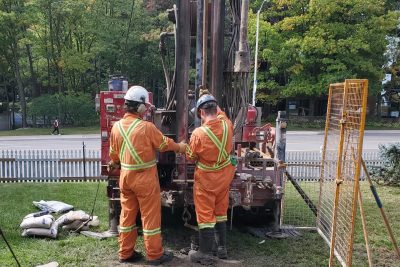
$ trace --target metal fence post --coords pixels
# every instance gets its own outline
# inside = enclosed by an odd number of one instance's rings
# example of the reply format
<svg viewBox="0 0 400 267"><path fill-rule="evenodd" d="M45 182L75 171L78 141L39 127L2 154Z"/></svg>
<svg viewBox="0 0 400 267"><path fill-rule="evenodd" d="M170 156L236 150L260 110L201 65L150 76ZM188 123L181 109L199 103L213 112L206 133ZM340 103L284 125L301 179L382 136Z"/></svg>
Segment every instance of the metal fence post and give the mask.
<svg viewBox="0 0 400 267"><path fill-rule="evenodd" d="M273 232L280 233L281 209L282 198L283 190L282 188L283 182L284 165L281 164L285 162L286 158L285 154L286 146L286 128L287 124L286 117L286 111L279 111L278 116L276 120L276 132L275 155L275 162L277 162L277 175L276 179L275 200L275 204L273 213L274 217Z"/></svg>
<svg viewBox="0 0 400 267"><path fill-rule="evenodd" d="M82 142L83 156L83 167L84 177L84 181L86 181L86 164L85 149L85 144L86 143Z"/></svg>

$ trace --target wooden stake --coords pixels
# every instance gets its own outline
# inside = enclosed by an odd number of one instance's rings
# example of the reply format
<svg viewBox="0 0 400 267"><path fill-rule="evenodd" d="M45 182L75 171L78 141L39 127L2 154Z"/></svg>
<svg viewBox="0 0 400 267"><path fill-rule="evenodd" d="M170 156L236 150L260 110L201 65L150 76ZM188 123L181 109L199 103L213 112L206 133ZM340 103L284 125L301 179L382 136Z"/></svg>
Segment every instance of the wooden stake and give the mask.
<svg viewBox="0 0 400 267"><path fill-rule="evenodd" d="M372 257L370 249L368 235L365 216L363 205L363 202L361 194L361 188L359 188L358 198L359 200L360 215L361 217L363 229L365 243L367 252L368 262L370 267L372 267L373 266L372 261Z"/></svg>
<svg viewBox="0 0 400 267"><path fill-rule="evenodd" d="M368 234L367 230L366 221L364 210L362 197L361 192L361 187L359 183L359 185L358 196L360 212L361 219L362 223L364 238L367 252L368 262L370 267L374 266L373 265L372 262L372 258L369 243ZM356 162L354 153L354 149L353 146L351 150L352 154L353 162Z"/></svg>

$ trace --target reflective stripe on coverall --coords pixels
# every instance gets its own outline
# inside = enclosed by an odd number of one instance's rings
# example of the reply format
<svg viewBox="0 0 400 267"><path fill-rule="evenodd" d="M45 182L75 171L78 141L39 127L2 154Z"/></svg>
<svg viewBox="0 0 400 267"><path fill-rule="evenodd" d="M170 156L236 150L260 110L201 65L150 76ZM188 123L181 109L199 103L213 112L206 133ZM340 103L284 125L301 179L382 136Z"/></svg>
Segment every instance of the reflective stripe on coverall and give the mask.
<svg viewBox="0 0 400 267"><path fill-rule="evenodd" d="M165 151L178 151L180 146L171 139L166 137L151 123L146 121L142 121L137 115L126 113L124 117L119 122L115 123L112 129L110 139L110 158L116 162L121 161L121 170L119 182L121 205L121 210L119 230L119 259L125 259L131 256L135 247L137 236L136 217L140 209L143 229L145 249L148 260L154 260L160 258L163 254L161 231L161 208L160 189L156 163L156 150Z"/></svg>
<svg viewBox="0 0 400 267"><path fill-rule="evenodd" d="M195 172L195 178L193 191L196 214L199 229L210 228L214 227L215 223L227 221L227 213L229 202L229 192L230 184L234 176L235 168L231 163L229 153L232 149L233 126L229 119L226 117L225 113L221 111L216 118L205 123L200 127L194 130L191 136L189 145L186 152L188 159L197 160Z"/></svg>

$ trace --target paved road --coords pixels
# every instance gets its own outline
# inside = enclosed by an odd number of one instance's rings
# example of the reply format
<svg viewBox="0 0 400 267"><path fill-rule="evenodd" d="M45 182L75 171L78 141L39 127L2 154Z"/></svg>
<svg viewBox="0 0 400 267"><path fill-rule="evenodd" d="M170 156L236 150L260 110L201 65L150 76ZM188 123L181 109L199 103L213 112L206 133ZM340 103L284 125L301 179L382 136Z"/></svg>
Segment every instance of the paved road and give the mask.
<svg viewBox="0 0 400 267"><path fill-rule="evenodd" d="M96 150L100 150L100 136L97 134L88 135L42 136L26 136L4 137L0 137L0 149L82 149L82 142L85 142L86 149ZM322 146L324 133L321 131L289 131L287 135L287 151L319 151L321 144ZM370 130L365 132L364 145L364 150L377 150L379 144L385 144L389 143L400 142L400 130L387 130L383 131L375 130Z"/></svg>
<svg viewBox="0 0 400 267"><path fill-rule="evenodd" d="M61 149L69 149L73 150L78 149L82 149L82 143L85 142L86 149L95 150L100 150L100 134L89 134L87 135L53 135L45 136L41 135L37 136L16 136L0 137L0 149L52 149L56 150Z"/></svg>
<svg viewBox="0 0 400 267"><path fill-rule="evenodd" d="M322 144L323 144L324 132L322 131L288 131L287 138L287 151L319 151ZM379 144L386 144L391 143L400 142L400 130L367 130L364 135L364 139L363 150L373 151L378 149Z"/></svg>

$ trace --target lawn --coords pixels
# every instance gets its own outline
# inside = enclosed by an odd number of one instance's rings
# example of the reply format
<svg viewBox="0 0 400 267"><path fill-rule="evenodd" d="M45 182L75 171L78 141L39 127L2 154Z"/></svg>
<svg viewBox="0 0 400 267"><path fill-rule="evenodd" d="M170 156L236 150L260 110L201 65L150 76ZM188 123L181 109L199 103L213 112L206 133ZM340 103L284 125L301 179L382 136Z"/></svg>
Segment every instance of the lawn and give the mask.
<svg viewBox="0 0 400 267"><path fill-rule="evenodd" d="M370 247L372 255L373 262L375 266L400 266L399 259L396 259L394 250L380 213L369 187L368 183L365 181L360 183L363 201ZM315 217L297 192L291 184L287 182L285 190L285 204L283 212L284 214L284 224L309 227L315 226ZM400 211L397 204L400 203L400 187L377 186L377 190L390 223L399 244L400 238L400 229L399 225L400 217ZM358 266L367 266L368 264L364 238L360 215L358 210L356 221L354 250L353 259L353 265ZM316 205L318 204L319 187L319 183L315 182L299 182L302 188Z"/></svg>
<svg viewBox="0 0 400 267"><path fill-rule="evenodd" d="M73 235L61 230L56 240L44 239L24 238L20 236L19 224L26 214L36 211L31 201L44 200L59 200L74 205L76 209L80 209L90 212L97 187L97 183L93 182L82 183L22 183L0 184L0 195L3 199L0 203L0 226L14 250L22 266L31 266L56 261L62 266L118 266L117 257L118 244L116 238L104 240L97 240L78 235ZM242 227L234 227L233 231L228 232L228 249L230 257L240 263L221 264L217 266L327 266L329 257L328 247L316 232L303 232L303 236L296 239L274 240L268 239L260 243L263 239L255 237L240 230ZM177 258L166 266L193 266L187 264L187 259L178 253L180 249L189 244L190 236L193 231L182 226L180 213L171 214L171 210L165 210L163 214L163 236L166 247L176 252ZM374 248L380 251L382 258L386 257L386 266L397 266L392 253L389 249L391 245L378 215L372 223L377 229L372 237ZM107 199L105 195L106 183L101 182L99 194L94 213L99 216L101 224L97 231L103 231L108 229ZM357 228L354 262L354 266L366 266L366 257L363 249L362 230ZM392 215L393 211L397 212L395 219L399 220L399 212L396 208L396 199L399 200L400 190L396 189L380 190L388 198L393 197L393 201L385 205ZM13 259L4 242L0 239L0 266L16 266ZM375 259L376 266L383 266L379 258ZM399 237L399 226L394 230ZM141 236L138 241L141 248L142 244Z"/></svg>
<svg viewBox="0 0 400 267"><path fill-rule="evenodd" d="M5 131L0 131L0 136L21 136L42 135L50 135L53 130L53 128L20 128L20 129ZM99 126L87 126L85 127L70 127L60 128L60 132L62 135L83 134L99 134L100 130Z"/></svg>

